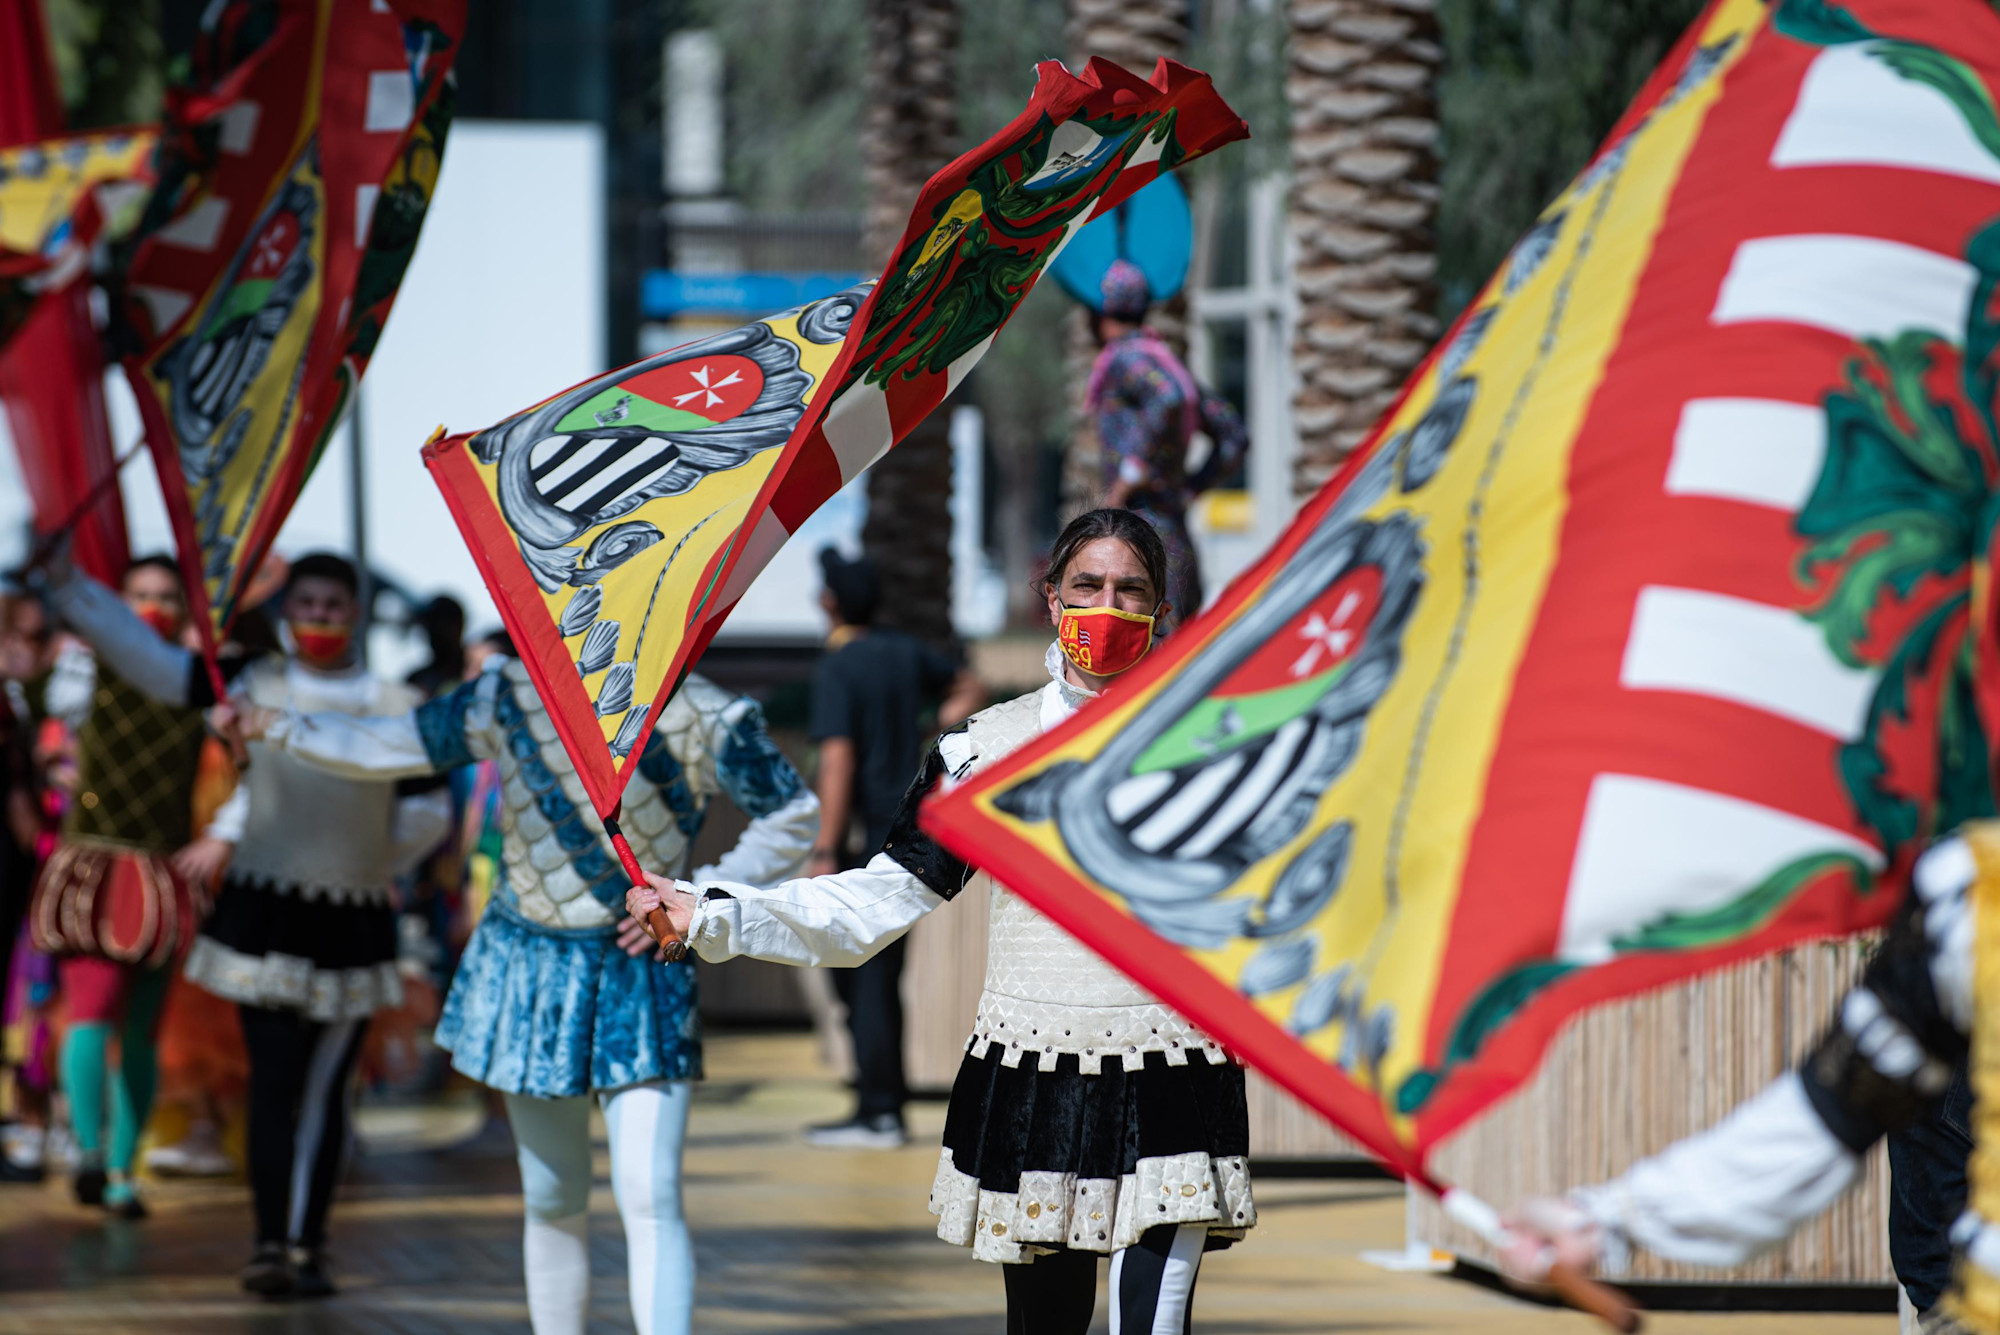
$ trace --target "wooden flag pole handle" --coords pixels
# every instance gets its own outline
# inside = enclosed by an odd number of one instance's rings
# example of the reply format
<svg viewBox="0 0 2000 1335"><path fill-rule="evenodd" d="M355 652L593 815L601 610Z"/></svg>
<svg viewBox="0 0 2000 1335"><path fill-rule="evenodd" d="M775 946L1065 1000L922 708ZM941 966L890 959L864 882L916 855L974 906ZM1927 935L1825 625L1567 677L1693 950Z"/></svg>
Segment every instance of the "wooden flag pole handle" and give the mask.
<svg viewBox="0 0 2000 1335"><path fill-rule="evenodd" d="M1624 1294L1565 1263L1554 1264L1545 1278L1546 1284L1566 1305L1593 1316L1617 1331L1632 1333L1642 1329L1642 1315ZM1513 1241L1496 1210L1481 1199L1459 1188L1447 1188L1426 1178L1415 1179L1439 1197L1447 1216L1478 1234L1498 1251Z"/></svg>
<svg viewBox="0 0 2000 1335"><path fill-rule="evenodd" d="M1619 1291L1588 1276L1569 1264L1559 1263L1551 1266L1546 1282L1566 1305L1595 1317L1613 1329L1623 1332L1639 1332L1643 1324L1639 1310Z"/></svg>
<svg viewBox="0 0 2000 1335"><path fill-rule="evenodd" d="M647 914L645 924L651 934L659 943L669 962L676 962L685 957L688 948L685 939L673 926L671 920L664 910L655 908ZM615 810L612 815L603 817L602 822L623 867L635 887L647 885L643 870L618 824Z"/></svg>

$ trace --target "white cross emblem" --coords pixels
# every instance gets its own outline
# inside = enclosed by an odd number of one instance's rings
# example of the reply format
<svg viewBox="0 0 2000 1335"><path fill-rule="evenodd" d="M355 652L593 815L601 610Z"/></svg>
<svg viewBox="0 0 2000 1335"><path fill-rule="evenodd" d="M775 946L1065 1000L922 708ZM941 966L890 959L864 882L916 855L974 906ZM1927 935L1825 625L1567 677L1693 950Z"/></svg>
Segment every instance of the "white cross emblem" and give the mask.
<svg viewBox="0 0 2000 1335"><path fill-rule="evenodd" d="M711 367L704 363L690 374L697 388L673 397L674 406L684 406L689 400L706 394L703 407L713 407L723 402L722 396L714 391L742 381L740 371L732 370L724 377L711 383Z"/></svg>
<svg viewBox="0 0 2000 1335"><path fill-rule="evenodd" d="M280 264L284 255L281 232L275 227L268 230L257 239L257 254L253 263L258 267L271 268Z"/></svg>
<svg viewBox="0 0 2000 1335"><path fill-rule="evenodd" d="M1323 649L1329 659L1337 659L1347 653L1354 641L1356 632L1345 624L1361 603L1361 593L1350 589L1340 601L1330 622L1315 612L1296 633L1309 643L1306 650L1292 665L1289 673L1295 678L1305 678L1317 669Z"/></svg>

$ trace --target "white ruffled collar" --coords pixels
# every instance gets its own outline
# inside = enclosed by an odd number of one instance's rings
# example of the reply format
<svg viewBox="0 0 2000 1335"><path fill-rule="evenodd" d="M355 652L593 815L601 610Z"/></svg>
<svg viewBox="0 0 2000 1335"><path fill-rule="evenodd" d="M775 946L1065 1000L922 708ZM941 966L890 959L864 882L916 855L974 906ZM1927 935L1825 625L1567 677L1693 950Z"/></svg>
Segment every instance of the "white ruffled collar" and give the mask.
<svg viewBox="0 0 2000 1335"><path fill-rule="evenodd" d="M1051 678L1051 686L1045 689L1043 709L1043 729L1052 728L1072 715L1097 696L1098 692L1079 687L1069 680L1065 670L1067 662L1058 643L1051 642L1045 653L1045 666Z"/></svg>

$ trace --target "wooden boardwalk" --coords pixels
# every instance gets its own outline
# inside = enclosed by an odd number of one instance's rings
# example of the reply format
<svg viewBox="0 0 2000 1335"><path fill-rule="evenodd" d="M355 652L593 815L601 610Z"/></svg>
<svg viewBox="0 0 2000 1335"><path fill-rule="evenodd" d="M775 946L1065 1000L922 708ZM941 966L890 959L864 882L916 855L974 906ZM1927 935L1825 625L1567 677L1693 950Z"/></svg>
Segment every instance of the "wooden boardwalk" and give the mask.
<svg viewBox="0 0 2000 1335"><path fill-rule="evenodd" d="M481 1104L469 1098L445 1107L368 1112L369 1151L357 1161L334 1219L341 1296L318 1304L266 1304L241 1295L232 1277L248 1251L247 1195L240 1184L154 1186L155 1218L138 1225L108 1222L69 1203L64 1188L0 1187L0 1335L420 1335L527 1330L519 1270L520 1205L510 1139L503 1122L483 1126ZM843 1112L846 1098L819 1070L806 1037L757 1035L712 1038L709 1076L696 1105L688 1162L689 1196L700 1270L696 1329L703 1332L798 1332L802 1335L999 1335L1003 1328L999 1275L934 1238L924 1206L943 1112L936 1104L916 1109L914 1146L895 1153L821 1152L802 1145L797 1128ZM1504 1335L1588 1335L1593 1323L1445 1278L1385 1273L1359 1261L1363 1249L1400 1247L1405 1211L1400 1187L1380 1181L1261 1182L1258 1193L1263 1222L1244 1246L1209 1258L1202 1269L1195 1324L1206 1335L1475 1331ZM1893 1317L1663 1314L1648 1324L1658 1334L1890 1335ZM630 1331L622 1278L623 1249L600 1145L593 1210L594 1332Z"/></svg>

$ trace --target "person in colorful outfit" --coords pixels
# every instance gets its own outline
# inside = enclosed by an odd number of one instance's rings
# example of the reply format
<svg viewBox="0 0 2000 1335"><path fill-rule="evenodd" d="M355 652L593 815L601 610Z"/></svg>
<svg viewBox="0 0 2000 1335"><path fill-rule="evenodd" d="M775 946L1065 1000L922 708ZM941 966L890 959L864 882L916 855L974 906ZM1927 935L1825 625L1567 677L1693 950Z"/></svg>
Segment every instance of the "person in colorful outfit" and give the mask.
<svg viewBox="0 0 2000 1335"><path fill-rule="evenodd" d="M1908 894L1884 942L1816 1045L1798 1065L1713 1126L1640 1161L1611 1181L1524 1203L1504 1221L1515 1238L1499 1257L1506 1274L1524 1287L1539 1285L1554 1263L1619 1269L1632 1246L1702 1267L1740 1265L1781 1242L1857 1182L1874 1143L1929 1116L1950 1093L1970 1049L1974 1027L2000 1023L2000 1006L1975 988L1975 976L1992 971L1994 930L1978 916L2000 900L2000 824L1979 821L1934 844L1915 862ZM1975 1158L1973 1199L1950 1232L1959 1261L1958 1284L1980 1300L1952 1311L1950 1298L1920 1314L1920 1330L2000 1332L2000 1201L1981 1199ZM1974 1113L1974 1128L2000 1126L2000 1116ZM1980 1089L1976 1062L1973 1093L1988 1101L1996 1091Z"/></svg>
<svg viewBox="0 0 2000 1335"><path fill-rule="evenodd" d="M288 757L349 776L425 775L492 759L498 764L503 855L499 877L461 961L434 1038L460 1072L503 1092L517 1143L526 1209L524 1252L530 1317L537 1335L581 1335L590 1290L586 1211L592 1176L589 1118L593 1101L601 1105L610 1137L612 1185L627 1234L632 1312L640 1335L685 1335L692 1323L694 1259L682 1206L680 1164L693 1081L702 1075L702 1050L692 965L651 966L652 940L623 910L629 883L522 663L511 657L443 697L397 718L366 720L315 714L246 712L244 730ZM623 797L621 826L641 864L686 870L710 801L725 794L753 819L732 850L698 876L759 885L780 881L804 865L819 831L819 802L768 737L758 705L691 673L663 710Z"/></svg>
<svg viewBox="0 0 2000 1335"><path fill-rule="evenodd" d="M46 1133L45 1102L47 1069L43 1025L29 999L31 961L39 961L24 930L47 829L43 814L49 797L36 760L35 736L40 720L28 686L45 675L53 629L40 602L0 584L0 806L5 812L0 818L0 1077L11 1080L13 1117L0 1118L0 1184L42 1181L41 1150ZM24 1042L17 1053L11 1043L18 1024Z"/></svg>
<svg viewBox="0 0 2000 1335"><path fill-rule="evenodd" d="M45 707L72 727L77 752L78 786L56 848L42 869L29 917L34 947L56 957L69 1021L58 1064L81 1157L73 1186L78 1200L129 1220L146 1217L132 1178L139 1143L155 1097L159 1022L174 967L193 941L209 888L205 842L194 835L192 797L207 729L198 705L157 700L106 657L75 643L60 656L45 690ZM69 571L56 607L89 640L95 622L88 607L110 613L129 637L168 650L187 626L187 608L178 569L169 556L150 556L131 563L117 594ZM115 1033L118 1059L109 1060Z"/></svg>
<svg viewBox="0 0 2000 1335"><path fill-rule="evenodd" d="M1010 1335L1084 1335L1091 1323L1099 1256L1111 1257L1112 1335L1190 1330L1193 1287L1202 1253L1241 1239L1257 1220L1247 1165L1248 1123L1244 1073L1217 1044L1006 888L993 884L986 983L968 1050L953 1087L930 1204L941 1237L1003 1266ZM1156 531L1131 511L1105 509L1082 514L1060 535L1043 588L1060 637L1049 653L1049 685L978 713L939 739L907 793L883 848L864 868L786 882L767 890L703 873L684 883L653 877L626 898L636 919L663 907L691 949L712 962L743 955L798 965L855 965L897 940L916 920L956 895L975 873L917 828L917 805L938 782L978 771L1062 723L1147 652L1165 604L1166 552Z"/></svg>
<svg viewBox="0 0 2000 1335"><path fill-rule="evenodd" d="M1241 417L1225 399L1200 387L1175 352L1143 324L1151 299L1146 279L1137 266L1124 259L1113 261L1101 282L1102 308L1093 323L1101 349L1089 377L1086 400L1102 445L1104 505L1138 511L1160 534L1169 556L1169 601L1189 617L1203 606L1203 584L1187 525L1187 511L1196 497L1233 471L1246 453L1247 437ZM1187 454L1196 432L1207 434L1212 447L1197 471L1187 471Z"/></svg>
<svg viewBox="0 0 2000 1335"><path fill-rule="evenodd" d="M264 746L252 746L245 779L180 861L191 879L206 880L228 865L218 897L186 958L185 977L237 1006L250 1067L248 1156L255 1218L255 1250L240 1279L245 1289L268 1297L319 1297L335 1291L325 1258L326 1224L345 1153L352 1074L369 1018L403 1000L390 880L435 844L449 826L449 796L440 790L400 793L393 780L335 778ZM306 708L360 715L403 714L419 698L411 688L379 680L360 666L352 637L360 612L358 571L338 555L314 552L291 564L280 606L294 652L256 659L243 669L231 698L265 709ZM212 703L209 679L198 655L143 633L131 615L93 595L89 581L70 577L51 590L58 610L128 682L171 707L187 709ZM194 788L192 769L177 798L186 805Z"/></svg>

